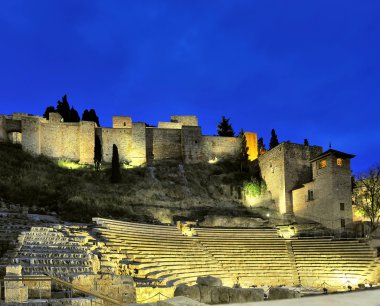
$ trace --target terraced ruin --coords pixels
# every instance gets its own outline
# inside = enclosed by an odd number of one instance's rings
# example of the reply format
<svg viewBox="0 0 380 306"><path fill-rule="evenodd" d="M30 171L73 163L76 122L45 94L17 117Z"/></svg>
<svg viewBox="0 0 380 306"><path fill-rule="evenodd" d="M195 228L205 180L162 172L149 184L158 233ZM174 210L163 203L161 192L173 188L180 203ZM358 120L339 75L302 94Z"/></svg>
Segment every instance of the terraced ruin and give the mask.
<svg viewBox="0 0 380 306"><path fill-rule="evenodd" d="M7 243L8 250L3 254L1 261L3 276L6 266L21 265L23 277L47 276L59 281L61 285L66 283L86 292L96 292L101 296L112 298L116 296L120 303L139 301L161 291L171 296L178 285L194 285L199 276L211 276L220 278L225 286L253 287L288 286L327 288L331 291L347 290L348 286L355 288L362 284L377 285L379 278L379 261L376 250L370 247L365 240L338 240L331 237L317 238L281 238L277 229L266 226L254 228L213 228L190 226L157 225L127 222L102 218L93 218L94 224L67 224L33 219L30 224L26 225L29 215L17 208L16 211L4 211L0 229L3 241L7 240L5 236L11 234L18 237L14 244ZM118 277L130 278L129 286L122 295L113 293L120 291L120 286L113 281Z"/></svg>

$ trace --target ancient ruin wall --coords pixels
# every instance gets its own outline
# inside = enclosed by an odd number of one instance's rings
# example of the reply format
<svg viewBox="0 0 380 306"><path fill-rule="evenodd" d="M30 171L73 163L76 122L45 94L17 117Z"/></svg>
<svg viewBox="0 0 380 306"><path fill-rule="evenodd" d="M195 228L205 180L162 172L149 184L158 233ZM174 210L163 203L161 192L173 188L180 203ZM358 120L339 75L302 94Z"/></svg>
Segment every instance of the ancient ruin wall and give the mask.
<svg viewBox="0 0 380 306"><path fill-rule="evenodd" d="M6 116L0 115L0 142L7 142L8 140L6 128Z"/></svg>
<svg viewBox="0 0 380 306"><path fill-rule="evenodd" d="M181 131L182 158L184 163L195 163L203 161L207 161L203 153L202 140L201 128L193 126L184 126Z"/></svg>
<svg viewBox="0 0 380 306"><path fill-rule="evenodd" d="M171 122L175 122L182 123L182 125L187 126L198 126L198 118L195 116L180 116L174 115L176 116L171 116Z"/></svg>
<svg viewBox="0 0 380 306"><path fill-rule="evenodd" d="M216 159L221 160L226 159L237 158L240 151L241 144L241 140L239 138L235 137L208 136L207 136L202 136L202 147L203 155L206 160L211 160Z"/></svg>
<svg viewBox="0 0 380 306"><path fill-rule="evenodd" d="M41 149L41 154L54 158L62 158L62 147L63 143L62 134L60 123L54 123L48 122L40 125ZM79 158L76 159L79 160Z"/></svg>
<svg viewBox="0 0 380 306"><path fill-rule="evenodd" d="M41 153L41 140L40 133L41 121L42 119L38 117L26 117L22 118L22 144L23 150L33 155L40 155Z"/></svg>
<svg viewBox="0 0 380 306"><path fill-rule="evenodd" d="M131 161L133 165L140 165L145 164L147 160L146 157L146 127L145 123L133 123L132 126L132 142Z"/></svg>
<svg viewBox="0 0 380 306"><path fill-rule="evenodd" d="M102 157L104 162L111 162L112 158L113 144L114 144L118 147L119 159L122 162L131 162L132 156L132 128L97 128L96 131L100 139L102 146Z"/></svg>
<svg viewBox="0 0 380 306"><path fill-rule="evenodd" d="M79 124L80 129L79 134L79 142L80 148L79 146L80 154L80 163L91 164L94 162L94 158L95 136L95 124L94 122L86 121L81 121Z"/></svg>
<svg viewBox="0 0 380 306"><path fill-rule="evenodd" d="M279 209L280 213L284 214L287 213L292 214L293 210L292 205L292 195L291 191L304 183L311 181L311 173L309 160L322 152L322 148L317 146L307 146L285 142L268 151L263 155L259 157L259 162L261 174L267 185L268 192L271 192L273 198Z"/></svg>
<svg viewBox="0 0 380 306"><path fill-rule="evenodd" d="M113 128L132 128L132 118L128 116L114 116L112 117L113 123Z"/></svg>
<svg viewBox="0 0 380 306"><path fill-rule="evenodd" d="M154 128L152 130L153 150L153 154L154 160L164 160L168 159L175 160L182 160L181 134L181 130L177 129L162 129Z"/></svg>

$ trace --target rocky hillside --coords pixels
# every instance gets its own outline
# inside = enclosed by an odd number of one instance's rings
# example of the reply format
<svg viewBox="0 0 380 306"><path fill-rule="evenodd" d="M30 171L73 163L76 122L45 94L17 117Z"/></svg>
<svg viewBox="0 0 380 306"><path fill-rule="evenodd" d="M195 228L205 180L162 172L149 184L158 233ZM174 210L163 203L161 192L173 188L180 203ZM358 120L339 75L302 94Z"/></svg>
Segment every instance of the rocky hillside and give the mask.
<svg viewBox="0 0 380 306"><path fill-rule="evenodd" d="M260 211L246 208L242 203L241 198L243 182L249 180L252 175L246 172L241 173L239 163L230 163L183 165L176 162L170 161L147 167L122 169L122 183L112 184L109 179L110 175L109 166L103 165L102 170L97 172L91 167L81 167L75 164L52 160L42 157L33 157L22 151L18 145L0 144L0 196L9 201L32 207L36 212L51 211L56 211L63 219L75 221L88 221L95 216L119 218L135 221L156 222L169 223L182 217L201 220L208 216L260 217Z"/></svg>

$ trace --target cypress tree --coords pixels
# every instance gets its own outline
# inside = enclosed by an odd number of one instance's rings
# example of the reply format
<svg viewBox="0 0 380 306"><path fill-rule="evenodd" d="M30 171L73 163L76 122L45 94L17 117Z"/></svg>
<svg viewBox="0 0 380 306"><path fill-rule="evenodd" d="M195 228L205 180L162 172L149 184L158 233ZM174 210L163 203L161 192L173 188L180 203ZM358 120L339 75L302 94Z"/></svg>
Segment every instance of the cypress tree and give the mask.
<svg viewBox="0 0 380 306"><path fill-rule="evenodd" d="M69 121L67 122L79 122L80 120L80 118L78 112L73 108L75 107L71 107L70 112Z"/></svg>
<svg viewBox="0 0 380 306"><path fill-rule="evenodd" d="M259 155L263 155L266 151L265 145L262 137L261 136L258 140L258 149Z"/></svg>
<svg viewBox="0 0 380 306"><path fill-rule="evenodd" d="M222 116L222 120L221 121L217 127L217 131L219 136L224 136L233 137L235 134L231 125L229 122L230 119L225 117L226 116Z"/></svg>
<svg viewBox="0 0 380 306"><path fill-rule="evenodd" d="M113 183L117 183L121 181L121 174L119 157L117 145L113 144L112 164L111 181Z"/></svg>
<svg viewBox="0 0 380 306"><path fill-rule="evenodd" d="M66 122L70 122L70 108L69 104L67 100L67 95L65 95L62 97L62 101L59 100L57 103L57 109L56 107L57 112L61 115L65 123Z"/></svg>
<svg viewBox="0 0 380 306"><path fill-rule="evenodd" d="M274 129L272 129L271 133L271 137L269 147L270 150L277 146L279 143L278 138Z"/></svg>
<svg viewBox="0 0 380 306"><path fill-rule="evenodd" d="M305 138L304 141L304 146L309 146L309 142L307 138Z"/></svg>
<svg viewBox="0 0 380 306"><path fill-rule="evenodd" d="M98 135L95 135L95 139L94 156L94 160L95 170L98 171L100 170L100 168L102 157L102 152L101 143L100 139Z"/></svg>
<svg viewBox="0 0 380 306"><path fill-rule="evenodd" d="M241 129L239 133L239 137L241 140L240 159L241 168L241 172L243 171L244 167L247 163L249 159L247 143L245 135L243 129Z"/></svg>
<svg viewBox="0 0 380 306"><path fill-rule="evenodd" d="M90 109L90 110L85 109L82 115L82 120L85 121L92 121L96 123L98 127L100 127L99 118L97 115L95 110L94 109Z"/></svg>
<svg viewBox="0 0 380 306"><path fill-rule="evenodd" d="M48 106L45 110L44 115L43 113L43 118L45 118L49 120L49 113L56 112L55 108L53 107L55 106Z"/></svg>

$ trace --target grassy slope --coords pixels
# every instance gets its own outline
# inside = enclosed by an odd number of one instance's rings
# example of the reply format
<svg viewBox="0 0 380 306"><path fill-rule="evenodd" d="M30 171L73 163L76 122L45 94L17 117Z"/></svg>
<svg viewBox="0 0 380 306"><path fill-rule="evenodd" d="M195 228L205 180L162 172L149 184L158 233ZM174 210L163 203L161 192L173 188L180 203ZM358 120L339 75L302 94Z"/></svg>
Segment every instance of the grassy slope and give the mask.
<svg viewBox="0 0 380 306"><path fill-rule="evenodd" d="M186 165L182 174L177 162L168 162L155 166L153 179L148 168L138 168L122 170L123 181L119 184L110 184L108 170L97 172L90 168L71 170L58 167L56 162L44 157L33 157L23 152L19 146L7 144L0 144L0 196L9 201L33 207L41 211L45 210L58 212L60 216L66 219L76 221L89 221L92 216L99 216L125 218L132 220L151 221L155 219L163 221L168 220L175 215L190 216L197 218L211 212L218 214L237 215L250 215L237 201L231 198L230 193L231 188L242 185L243 180L248 179L249 174L241 175L238 164L228 163L216 165Z"/></svg>

